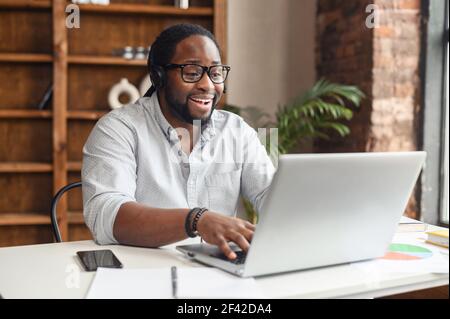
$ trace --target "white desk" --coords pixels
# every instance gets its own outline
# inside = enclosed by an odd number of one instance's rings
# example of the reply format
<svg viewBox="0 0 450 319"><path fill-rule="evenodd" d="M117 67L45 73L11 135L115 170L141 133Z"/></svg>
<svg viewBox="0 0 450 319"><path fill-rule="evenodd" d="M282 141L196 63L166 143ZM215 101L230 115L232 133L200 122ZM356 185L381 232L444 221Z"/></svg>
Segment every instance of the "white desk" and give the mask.
<svg viewBox="0 0 450 319"><path fill-rule="evenodd" d="M157 268L170 266L199 267L200 265L186 259L178 252L174 250L174 245L158 249L137 248L117 245L109 246L99 246L91 241L80 241L55 244L47 244L4 248L0 248L0 293L5 298L84 298L88 290L95 273L83 271L76 255L76 251L102 249L111 249L122 262L126 268ZM257 278L256 280L265 295L270 298L372 298L447 285L449 284L449 274L433 274L429 273L415 274L388 274L371 276L357 267L348 264L336 266ZM79 283L78 287L74 286Z"/></svg>

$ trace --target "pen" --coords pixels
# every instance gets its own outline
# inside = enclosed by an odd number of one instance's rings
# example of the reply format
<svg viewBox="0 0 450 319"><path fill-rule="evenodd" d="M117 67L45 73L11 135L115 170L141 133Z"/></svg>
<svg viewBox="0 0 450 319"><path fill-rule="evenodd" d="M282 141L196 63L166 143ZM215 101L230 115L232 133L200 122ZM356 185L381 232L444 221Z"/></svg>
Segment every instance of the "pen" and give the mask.
<svg viewBox="0 0 450 319"><path fill-rule="evenodd" d="M171 267L171 272L172 290L172 295L174 299L177 299L177 270L176 266L172 266L174 267Z"/></svg>

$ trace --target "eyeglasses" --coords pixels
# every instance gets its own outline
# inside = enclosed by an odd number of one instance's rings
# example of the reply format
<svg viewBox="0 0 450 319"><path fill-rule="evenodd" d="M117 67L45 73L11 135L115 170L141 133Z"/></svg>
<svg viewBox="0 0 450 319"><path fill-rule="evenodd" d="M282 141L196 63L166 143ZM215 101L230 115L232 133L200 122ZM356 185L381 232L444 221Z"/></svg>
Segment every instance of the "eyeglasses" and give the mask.
<svg viewBox="0 0 450 319"><path fill-rule="evenodd" d="M167 69L181 68L181 76L183 80L188 83L195 83L201 80L205 72L207 73L212 82L216 84L220 84L224 83L227 77L231 67L227 65L215 65L208 67L196 64L168 64L164 67Z"/></svg>

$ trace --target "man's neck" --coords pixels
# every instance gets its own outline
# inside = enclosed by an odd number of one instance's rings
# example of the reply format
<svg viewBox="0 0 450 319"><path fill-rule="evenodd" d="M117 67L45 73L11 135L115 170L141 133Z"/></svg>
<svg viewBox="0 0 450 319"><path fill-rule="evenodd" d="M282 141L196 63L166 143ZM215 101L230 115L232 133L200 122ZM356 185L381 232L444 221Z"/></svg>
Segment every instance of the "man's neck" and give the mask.
<svg viewBox="0 0 450 319"><path fill-rule="evenodd" d="M188 154L192 151L193 147L197 141L199 137L200 132L200 127L181 121L177 117L173 115L169 108L169 106L165 98L164 94L157 92L157 96L161 110L163 115L171 126L176 130L180 139L182 146L184 152ZM189 133L189 144L185 136L179 131L184 131Z"/></svg>

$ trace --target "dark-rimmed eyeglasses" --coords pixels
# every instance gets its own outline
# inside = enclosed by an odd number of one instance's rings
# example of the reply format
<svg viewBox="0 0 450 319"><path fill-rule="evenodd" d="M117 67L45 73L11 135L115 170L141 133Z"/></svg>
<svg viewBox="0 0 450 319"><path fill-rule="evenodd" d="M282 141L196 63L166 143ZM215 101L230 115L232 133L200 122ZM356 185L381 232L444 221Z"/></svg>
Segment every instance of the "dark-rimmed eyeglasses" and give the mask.
<svg viewBox="0 0 450 319"><path fill-rule="evenodd" d="M216 84L220 84L224 83L227 77L231 67L227 65L213 65L209 67L204 66L196 64L168 64L163 68L169 69L180 68L181 72L181 76L183 80L188 83L195 83L201 80L205 72L207 73L212 82Z"/></svg>

